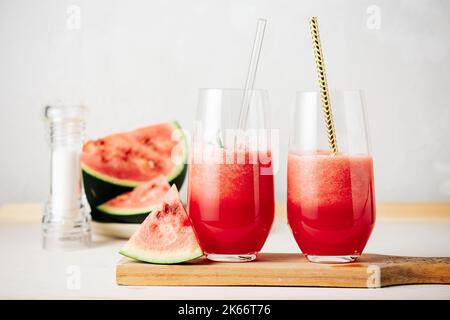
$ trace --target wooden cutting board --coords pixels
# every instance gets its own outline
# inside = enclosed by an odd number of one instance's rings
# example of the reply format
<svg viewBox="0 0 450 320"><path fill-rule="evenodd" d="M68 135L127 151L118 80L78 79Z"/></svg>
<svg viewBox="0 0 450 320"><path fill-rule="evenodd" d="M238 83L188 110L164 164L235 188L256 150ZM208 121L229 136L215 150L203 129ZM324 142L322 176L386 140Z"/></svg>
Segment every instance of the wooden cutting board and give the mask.
<svg viewBox="0 0 450 320"><path fill-rule="evenodd" d="M119 262L116 269L116 279L118 285L141 286L303 286L376 288L394 285L415 284L450 284L450 258L438 257L432 258L392 256L372 254L363 254L356 262L348 264L320 264L310 263L301 254L269 253L261 253L256 261L243 263L228 263L214 262L201 258L187 263L175 265L162 265L143 263L126 258L122 258Z"/></svg>

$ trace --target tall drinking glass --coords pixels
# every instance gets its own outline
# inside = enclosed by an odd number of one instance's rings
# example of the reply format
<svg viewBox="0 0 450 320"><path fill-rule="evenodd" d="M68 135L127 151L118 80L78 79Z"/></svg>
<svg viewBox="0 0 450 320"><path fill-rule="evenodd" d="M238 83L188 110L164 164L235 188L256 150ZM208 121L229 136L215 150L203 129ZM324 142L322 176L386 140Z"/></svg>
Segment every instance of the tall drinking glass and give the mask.
<svg viewBox="0 0 450 320"><path fill-rule="evenodd" d="M288 205L288 222L298 245L310 262L342 263L354 261L362 252L369 238L375 223L375 206L372 157L370 151L366 114L363 97L361 91L331 92L330 98L338 148L338 153L334 155L329 151L328 138L324 122L320 92L298 92L293 113L288 161L287 201Z"/></svg>
<svg viewBox="0 0 450 320"><path fill-rule="evenodd" d="M208 259L216 261L253 261L261 249L270 231L274 217L274 194L272 160L269 125L269 106L267 92L262 90L251 90L250 103L245 130L238 130L238 119L245 91L238 89L200 89L199 100L190 155L188 201L189 214L200 244Z"/></svg>

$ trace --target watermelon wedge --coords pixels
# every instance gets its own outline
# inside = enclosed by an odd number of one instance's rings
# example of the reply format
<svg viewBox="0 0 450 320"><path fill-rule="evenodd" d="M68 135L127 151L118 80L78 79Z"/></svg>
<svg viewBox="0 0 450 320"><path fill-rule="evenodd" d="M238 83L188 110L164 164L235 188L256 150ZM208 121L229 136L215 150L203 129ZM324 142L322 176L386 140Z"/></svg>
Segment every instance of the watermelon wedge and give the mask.
<svg viewBox="0 0 450 320"><path fill-rule="evenodd" d="M180 188L184 181L187 168L187 147L186 138L177 122L170 122L153 125L127 132L110 135L96 140L87 141L83 146L81 157L81 164L84 187L87 199L91 207L93 220L109 222L109 217L103 215L103 211L96 211L97 207L121 194L131 191L136 187L161 175L165 176L168 182Z"/></svg>
<svg viewBox="0 0 450 320"><path fill-rule="evenodd" d="M142 223L149 213L153 211L170 188L166 178L162 175L161 175L153 179L138 186L131 191L120 195L112 199L97 207L98 211L108 216L114 221L128 223Z"/></svg>
<svg viewBox="0 0 450 320"><path fill-rule="evenodd" d="M166 194L155 210L152 211L129 240L120 252L123 255L141 261L158 264L173 264L188 261L200 257L203 253L199 245L188 216L181 201L178 191L174 184Z"/></svg>

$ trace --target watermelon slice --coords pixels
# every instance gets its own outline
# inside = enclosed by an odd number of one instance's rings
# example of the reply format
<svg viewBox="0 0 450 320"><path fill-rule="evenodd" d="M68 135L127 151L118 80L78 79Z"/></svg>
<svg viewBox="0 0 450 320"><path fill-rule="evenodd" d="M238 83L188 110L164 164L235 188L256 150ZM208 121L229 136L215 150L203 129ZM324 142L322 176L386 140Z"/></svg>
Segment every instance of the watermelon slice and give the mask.
<svg viewBox="0 0 450 320"><path fill-rule="evenodd" d="M187 147L186 138L183 134L177 122L158 124L128 132L110 135L96 140L87 141L83 146L81 157L81 165L83 176L83 182L87 199L91 207L93 219L99 221L109 221L108 217L104 216L102 211L95 210L98 206L159 176L164 175L170 184L175 184L179 189L185 178L187 166Z"/></svg>
<svg viewBox="0 0 450 320"><path fill-rule="evenodd" d="M156 209L152 211L129 240L120 252L123 255L141 261L159 264L169 264L180 263L200 257L203 253L199 245L195 235L188 216L181 201L176 186L172 186Z"/></svg>
<svg viewBox="0 0 450 320"><path fill-rule="evenodd" d="M103 213L112 219L118 222L133 223L142 223L149 213L153 211L170 188L166 178L162 174L148 182L141 184L132 191L120 195L112 199L97 207L98 211Z"/></svg>

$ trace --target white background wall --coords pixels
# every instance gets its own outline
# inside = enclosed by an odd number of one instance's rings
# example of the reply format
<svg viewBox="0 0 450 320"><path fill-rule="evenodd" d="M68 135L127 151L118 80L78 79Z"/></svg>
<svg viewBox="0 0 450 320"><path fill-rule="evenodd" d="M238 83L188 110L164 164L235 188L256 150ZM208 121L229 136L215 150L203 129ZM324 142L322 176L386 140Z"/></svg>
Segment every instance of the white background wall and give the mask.
<svg viewBox="0 0 450 320"><path fill-rule="evenodd" d="M308 15L318 15L330 86L334 89L362 88L366 92L375 166L377 198L382 201L450 201L450 105L449 101L450 67L449 47L450 29L450 2L434 0L339 1L257 0L249 1L178 0L168 1L70 0L0 0L0 203L16 201L43 201L48 193L48 152L41 115L42 107L58 100L83 103L90 108L87 136L92 137L177 118L187 129L191 126L199 87L243 87L257 17L266 17L268 24L256 86L269 89L272 108L272 126L281 130L281 154L286 155L290 106L296 90L317 90L307 19ZM81 7L81 29L67 29L67 9L71 4ZM366 12L370 4L380 8L380 29L370 29L366 22L372 16ZM281 161L282 167L276 178L277 198L285 198L285 156Z"/></svg>

